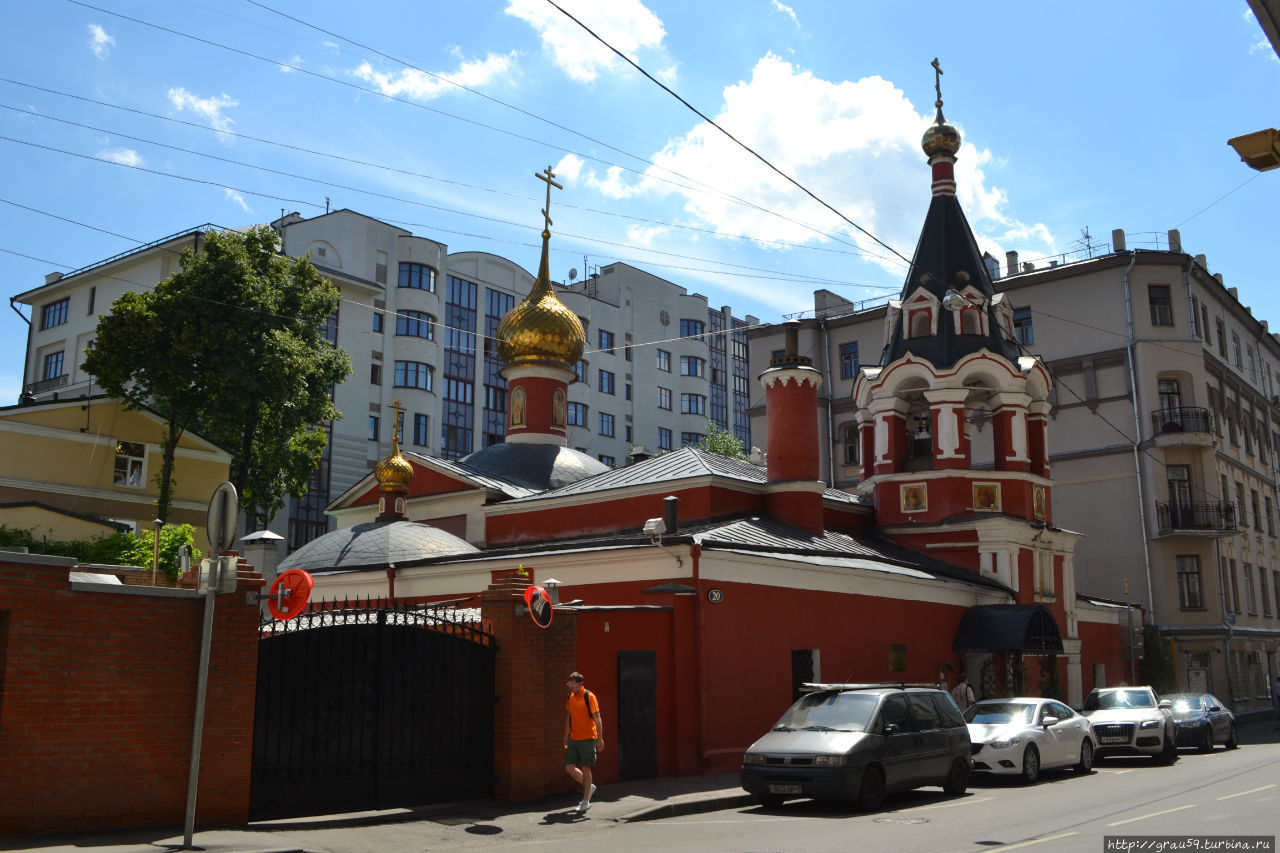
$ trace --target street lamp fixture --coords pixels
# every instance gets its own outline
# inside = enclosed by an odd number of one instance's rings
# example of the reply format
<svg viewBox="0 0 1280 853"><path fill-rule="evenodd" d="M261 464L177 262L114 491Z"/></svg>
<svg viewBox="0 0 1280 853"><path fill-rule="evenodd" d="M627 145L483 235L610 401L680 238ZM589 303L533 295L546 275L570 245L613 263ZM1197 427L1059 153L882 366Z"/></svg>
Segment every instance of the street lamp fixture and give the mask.
<svg viewBox="0 0 1280 853"><path fill-rule="evenodd" d="M1280 168L1280 131L1272 128L1239 136L1228 140L1228 144L1235 150L1249 167L1259 171L1264 171Z"/></svg>
<svg viewBox="0 0 1280 853"><path fill-rule="evenodd" d="M164 523L162 519L157 518L152 521L155 528L155 535L153 543L153 561L151 585L155 587L157 578L160 535Z"/></svg>

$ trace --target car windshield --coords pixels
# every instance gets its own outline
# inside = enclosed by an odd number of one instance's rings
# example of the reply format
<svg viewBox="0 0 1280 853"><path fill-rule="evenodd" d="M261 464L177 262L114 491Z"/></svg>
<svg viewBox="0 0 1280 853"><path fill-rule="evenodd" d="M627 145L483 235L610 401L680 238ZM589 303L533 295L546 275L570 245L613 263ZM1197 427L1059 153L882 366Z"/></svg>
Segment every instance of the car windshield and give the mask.
<svg viewBox="0 0 1280 853"><path fill-rule="evenodd" d="M1030 723L1033 719L1035 708L1033 704L1005 702L978 703L967 709L964 714L966 722L982 725L1001 725L1013 723Z"/></svg>
<svg viewBox="0 0 1280 853"><path fill-rule="evenodd" d="M1197 696L1182 696L1173 698L1173 708L1174 712L1195 711L1203 710L1205 706L1203 697Z"/></svg>
<svg viewBox="0 0 1280 853"><path fill-rule="evenodd" d="M819 730L866 731L877 709L879 694L827 691L805 694L785 713L775 726L774 730Z"/></svg>
<svg viewBox="0 0 1280 853"><path fill-rule="evenodd" d="M1147 690L1119 690L1097 693L1092 693L1087 697L1084 708L1085 711L1109 710L1131 708L1152 708L1157 707L1151 695Z"/></svg>

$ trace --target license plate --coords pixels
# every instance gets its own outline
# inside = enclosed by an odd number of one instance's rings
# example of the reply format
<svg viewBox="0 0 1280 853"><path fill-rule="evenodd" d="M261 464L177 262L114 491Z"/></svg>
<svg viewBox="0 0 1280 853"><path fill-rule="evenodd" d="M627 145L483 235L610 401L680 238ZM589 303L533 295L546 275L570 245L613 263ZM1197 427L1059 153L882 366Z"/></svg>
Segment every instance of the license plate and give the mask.
<svg viewBox="0 0 1280 853"><path fill-rule="evenodd" d="M1101 736L1098 742L1105 744L1123 744L1128 743L1128 738L1123 736Z"/></svg>
<svg viewBox="0 0 1280 853"><path fill-rule="evenodd" d="M769 784L769 792L772 794L802 794L801 785L788 784Z"/></svg>

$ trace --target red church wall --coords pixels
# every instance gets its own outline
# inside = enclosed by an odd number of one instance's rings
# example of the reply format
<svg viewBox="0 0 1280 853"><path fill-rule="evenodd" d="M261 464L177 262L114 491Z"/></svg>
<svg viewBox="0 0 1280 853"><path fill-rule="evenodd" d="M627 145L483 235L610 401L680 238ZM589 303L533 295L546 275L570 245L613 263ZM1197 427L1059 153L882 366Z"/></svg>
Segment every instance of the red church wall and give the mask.
<svg viewBox="0 0 1280 853"><path fill-rule="evenodd" d="M973 530L962 530L946 533L912 534L899 531L888 537L894 541L943 561L971 570L976 573L980 571L980 559L976 546L977 536Z"/></svg>
<svg viewBox="0 0 1280 853"><path fill-rule="evenodd" d="M845 531L869 530L874 528L875 522L874 510L867 508L847 508L840 506L824 505L823 518L824 527L829 530Z"/></svg>
<svg viewBox="0 0 1280 853"><path fill-rule="evenodd" d="M1082 651L1082 690L1085 697L1095 687L1112 686L1135 683L1130 679L1129 661L1124 658L1123 647L1127 625L1086 621L1081 619L1077 622ZM1105 667L1102 675L1106 683L1097 683L1094 667L1097 663ZM1140 684L1140 663L1134 668Z"/></svg>
<svg viewBox="0 0 1280 853"><path fill-rule="evenodd" d="M639 530L647 519L664 516L664 497L673 494L681 499L678 512L681 522L762 510L763 496L727 489L699 487L690 489L611 500L598 495L587 512L585 507L557 507L515 514L494 514L487 518L486 540L490 548L555 538L600 534L614 534L624 530Z"/></svg>

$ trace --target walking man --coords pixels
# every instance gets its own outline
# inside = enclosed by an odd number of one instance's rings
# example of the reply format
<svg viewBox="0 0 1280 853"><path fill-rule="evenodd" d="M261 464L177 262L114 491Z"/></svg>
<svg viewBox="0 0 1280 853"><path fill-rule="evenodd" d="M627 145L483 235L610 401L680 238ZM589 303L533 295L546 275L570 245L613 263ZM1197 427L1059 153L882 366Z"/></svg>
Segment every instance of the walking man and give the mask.
<svg viewBox="0 0 1280 853"><path fill-rule="evenodd" d="M951 691L951 695L961 712L965 710L974 703L975 699L973 691L969 684L967 675L962 674L958 683Z"/></svg>
<svg viewBox="0 0 1280 853"><path fill-rule="evenodd" d="M581 785L583 797L577 808L579 814L585 813L591 806L590 800L597 787L592 781L592 768L596 762L597 754L604 751L603 726L597 697L584 687L584 678L581 673L572 672L567 684L570 690L566 706L567 710L564 734L564 760L566 772L577 783Z"/></svg>

